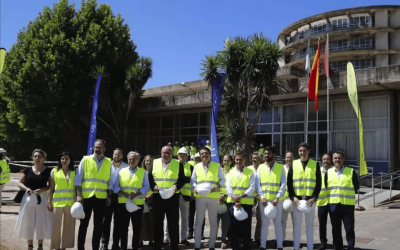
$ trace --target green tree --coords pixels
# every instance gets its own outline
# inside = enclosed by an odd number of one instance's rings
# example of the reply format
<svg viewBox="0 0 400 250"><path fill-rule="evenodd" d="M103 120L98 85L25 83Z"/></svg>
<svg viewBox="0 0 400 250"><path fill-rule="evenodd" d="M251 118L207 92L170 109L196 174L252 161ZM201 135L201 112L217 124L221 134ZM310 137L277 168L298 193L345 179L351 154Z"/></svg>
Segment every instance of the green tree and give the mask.
<svg viewBox="0 0 400 250"><path fill-rule="evenodd" d="M220 119L219 128L219 133L220 145L223 151L228 151L234 149L244 151L248 164L252 151L251 146L254 141L254 136L261 112L265 111L271 107L271 101L269 91L274 84L274 80L279 66L278 61L283 53L277 44L266 37L262 33L252 35L247 38L241 37L237 37L227 40L223 49L214 56L210 54L202 63L202 78L211 85L218 74L222 73L226 73L225 88L223 99L226 105L226 114L228 118L224 118ZM236 145L230 144L236 141ZM229 137L228 133L233 133Z"/></svg>
<svg viewBox="0 0 400 250"><path fill-rule="evenodd" d="M89 129L90 117L94 91L96 82L91 73L100 65L106 75L102 80L100 90L101 96L98 113L102 120L107 124L114 120L117 124L126 124L134 106L135 98L140 97L143 85L151 75L151 59L147 58L140 59L136 50L136 46L131 39L130 29L120 15L114 16L110 6L105 4L98 5L96 0L81 1L80 9L76 10L74 4L69 4L67 0L63 0L53 5L53 9L47 7L18 34L17 41L6 55L5 64L0 81L0 95L3 103L0 107L0 134L8 142L15 140L9 136L15 136L19 133L22 137L30 135L29 139L52 138L56 142L68 133L72 133L84 143ZM132 69L137 67L146 68L150 72L141 73L149 77L134 76ZM126 135L125 129L122 125L122 133L119 140Z"/></svg>

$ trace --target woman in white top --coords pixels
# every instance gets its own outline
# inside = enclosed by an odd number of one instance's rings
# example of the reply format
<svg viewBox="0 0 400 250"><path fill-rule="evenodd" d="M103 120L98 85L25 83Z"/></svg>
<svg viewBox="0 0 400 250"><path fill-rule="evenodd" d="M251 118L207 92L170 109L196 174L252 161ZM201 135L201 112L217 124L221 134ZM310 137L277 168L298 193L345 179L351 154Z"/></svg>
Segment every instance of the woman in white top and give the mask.
<svg viewBox="0 0 400 250"><path fill-rule="evenodd" d="M72 217L71 212L71 207L74 203L76 199L76 195L74 183L75 175L75 169L73 160L71 154L68 152L63 152L56 168L53 169L51 173L50 184L50 190L48 198L48 203L47 207L49 212L54 212L53 229L53 233L52 233L50 249L63 250L67 248L74 248L75 230L75 218ZM61 226L63 232L61 233Z"/></svg>
<svg viewBox="0 0 400 250"><path fill-rule="evenodd" d="M153 246L154 245L153 226L152 228L153 223L153 219L152 198L152 190L151 192L150 188L145 197L145 201L144 210L142 216L142 224L140 240L139 246L143 246L143 241L149 241L149 246ZM154 159L152 155L147 155L144 159L142 163L141 168L145 169L147 173L149 171L151 166Z"/></svg>
<svg viewBox="0 0 400 250"><path fill-rule="evenodd" d="M22 199L16 225L14 232L14 238L17 239L23 238L27 239L28 246L28 250L33 250L33 239L36 231L36 238L38 241L38 250L43 250L43 239L50 239L52 231L52 222L53 214L47 211L47 192L49 189L48 183L50 180L50 175L51 169L46 167L44 163L47 155L42 149L35 149L32 154L34 164L31 168L29 167L24 170L17 187L27 192Z"/></svg>

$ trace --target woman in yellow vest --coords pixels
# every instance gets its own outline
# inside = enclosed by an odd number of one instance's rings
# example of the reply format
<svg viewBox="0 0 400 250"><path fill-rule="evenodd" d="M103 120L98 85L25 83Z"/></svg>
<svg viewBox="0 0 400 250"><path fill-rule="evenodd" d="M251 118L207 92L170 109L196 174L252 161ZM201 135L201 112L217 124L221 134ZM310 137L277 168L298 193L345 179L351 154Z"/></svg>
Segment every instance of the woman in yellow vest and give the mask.
<svg viewBox="0 0 400 250"><path fill-rule="evenodd" d="M148 211L144 209L142 217L142 226L140 240L139 247L143 246L143 241L147 241L149 242L148 246L152 246L154 245L153 240L154 242L153 229L153 218L152 199L152 195L153 193L150 188L145 196L145 205L143 205L148 207ZM148 175L151 166L154 159L152 155L148 155L146 156L145 156L142 162L141 168L145 170Z"/></svg>
<svg viewBox="0 0 400 250"><path fill-rule="evenodd" d="M6 156L6 150L2 148L0 148L0 208L1 210L2 197L1 193L6 183L10 181L10 178L11 174L9 166L9 160Z"/></svg>
<svg viewBox="0 0 400 250"><path fill-rule="evenodd" d="M71 207L74 203L76 199L76 194L74 182L75 178L75 173L74 162L70 153L68 152L63 152L56 168L53 169L51 173L50 184L50 188L47 207L49 211L54 213L53 228L50 249L61 249L72 248L74 247L75 231L75 220L71 215ZM61 233L61 227L63 232Z"/></svg>
<svg viewBox="0 0 400 250"><path fill-rule="evenodd" d="M243 249L249 249L249 246L251 238L251 231L252 209L254 201L253 193L255 189L255 177L253 171L250 169L245 167L244 153L235 153L235 159L236 167L230 170L226 180L226 187L228 195L228 199L227 202L232 204L229 209L230 220L229 233L230 233L229 237L231 244L233 250L239 250L239 245L238 240L241 236L243 239ZM247 219L240 221L235 218L234 211L241 208L243 208L248 215Z"/></svg>
<svg viewBox="0 0 400 250"><path fill-rule="evenodd" d="M143 168L137 167L140 159L140 154L131 150L127 156L129 168L125 168L118 172L116 180L114 184L113 191L119 195L118 199L121 223L118 232L120 236L121 244L121 249L127 250L128 235L130 220L132 223L133 232L132 241L132 249L138 249L140 239L142 224L142 218L143 208L145 201L145 194L148 192L149 188L147 173ZM134 204L141 208L133 212L129 212L126 208L126 204L130 198Z"/></svg>

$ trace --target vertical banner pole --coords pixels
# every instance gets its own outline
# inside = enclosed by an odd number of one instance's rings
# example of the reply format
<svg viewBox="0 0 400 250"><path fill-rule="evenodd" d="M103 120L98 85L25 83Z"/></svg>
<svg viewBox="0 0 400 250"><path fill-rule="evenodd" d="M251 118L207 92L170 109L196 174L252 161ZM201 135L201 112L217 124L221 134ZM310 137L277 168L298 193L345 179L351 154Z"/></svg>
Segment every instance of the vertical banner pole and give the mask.
<svg viewBox="0 0 400 250"><path fill-rule="evenodd" d="M98 98L100 86L102 75L103 74L99 73L97 80L95 91L94 100L93 98L92 112L91 121L89 130L89 134L87 151L87 155L91 155L93 151L94 144L96 137L97 127L96 120L96 116L98 108Z"/></svg>
<svg viewBox="0 0 400 250"><path fill-rule="evenodd" d="M215 80L213 84L212 91L212 101L211 122L211 160L215 162L220 163L219 154L219 149L217 140L217 136L216 127L218 115L219 110L223 92L224 90L225 74L220 74Z"/></svg>

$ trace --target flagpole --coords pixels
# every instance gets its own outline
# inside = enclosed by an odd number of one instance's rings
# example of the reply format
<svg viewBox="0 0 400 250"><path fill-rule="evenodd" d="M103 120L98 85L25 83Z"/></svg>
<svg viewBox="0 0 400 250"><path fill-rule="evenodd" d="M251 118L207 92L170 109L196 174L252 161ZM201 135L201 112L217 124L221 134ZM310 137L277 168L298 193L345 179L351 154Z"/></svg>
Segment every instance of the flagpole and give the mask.
<svg viewBox="0 0 400 250"><path fill-rule="evenodd" d="M307 82L308 84L309 77L310 63L309 59L310 47L310 40L308 40L307 48L307 52L305 65L306 69ZM308 94L309 90L307 88L307 96L306 115L306 130L305 141L308 142L308 121L309 105L309 101Z"/></svg>
<svg viewBox="0 0 400 250"><path fill-rule="evenodd" d="M328 135L327 146L328 154L330 151L330 112L330 108L329 110L330 105L329 100L329 96L330 80L330 74L329 53L329 34L327 34L327 41L328 45L326 47L327 51L326 52L327 56L326 61L327 59L327 67L326 71L327 79L327 131Z"/></svg>

